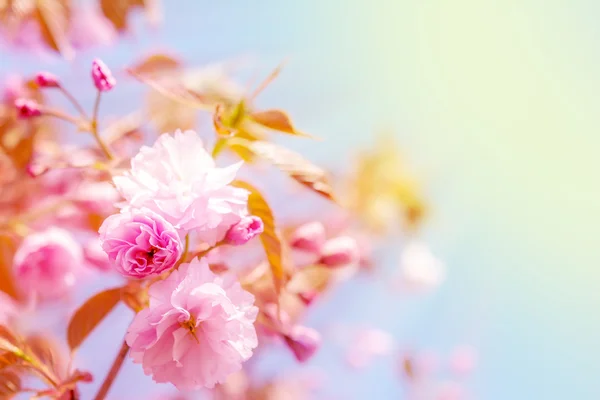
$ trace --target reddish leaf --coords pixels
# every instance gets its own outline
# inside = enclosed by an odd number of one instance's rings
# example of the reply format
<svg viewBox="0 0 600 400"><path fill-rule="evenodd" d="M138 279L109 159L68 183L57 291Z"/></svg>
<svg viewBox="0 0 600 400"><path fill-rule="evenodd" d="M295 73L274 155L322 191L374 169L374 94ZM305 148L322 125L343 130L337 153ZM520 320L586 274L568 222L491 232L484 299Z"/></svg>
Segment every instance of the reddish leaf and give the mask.
<svg viewBox="0 0 600 400"><path fill-rule="evenodd" d="M248 200L248 209L251 214L261 218L264 225L264 230L260 237L261 242L267 256L277 292L279 293L284 279L284 268L282 260L282 247L279 233L277 230L273 214L267 202L257 189L253 186L246 182L240 181L236 181L232 183L234 186L248 190L250 193Z"/></svg>
<svg viewBox="0 0 600 400"><path fill-rule="evenodd" d="M72 58L74 51L67 38L67 31L69 23L70 11L70 0L37 0L34 15L38 22L43 39L48 46L54 50L59 52L66 58Z"/></svg>
<svg viewBox="0 0 600 400"><path fill-rule="evenodd" d="M4 352L0 354L0 370L18 365L22 362L22 358L12 352Z"/></svg>
<svg viewBox="0 0 600 400"><path fill-rule="evenodd" d="M231 138L230 145L234 150L237 148L243 148L247 149L259 157L268 161L281 170L286 173L295 180L319 194L331 200L335 199L325 171L305 159L297 153L278 145L269 142L261 141L250 141L237 138Z"/></svg>
<svg viewBox="0 0 600 400"><path fill-rule="evenodd" d="M136 281L132 281L128 283L128 284L121 288L121 298L124 303L135 312L137 313L143 309L148 307L149 303L149 298L147 289L138 282Z"/></svg>
<svg viewBox="0 0 600 400"><path fill-rule="evenodd" d="M4 351L11 352L17 354L23 354L19 347L19 339L10 329L3 325L0 325L0 351Z"/></svg>
<svg viewBox="0 0 600 400"><path fill-rule="evenodd" d="M86 301L73 315L69 323L67 334L67 338L68 344L71 350L76 350L87 337L95 328L110 312L117 304L121 298L121 288L114 288L98 293Z"/></svg>
<svg viewBox="0 0 600 400"><path fill-rule="evenodd" d="M146 0L100 0L100 4L101 10L104 15L114 26L120 32L127 30L129 13L136 7L143 8L146 4Z"/></svg>
<svg viewBox="0 0 600 400"><path fill-rule="evenodd" d="M61 367L60 355L56 343L41 335L35 335L30 336L26 339L25 344L29 350L27 354L31 354L37 358L37 360L47 367L51 371L55 373L55 375L59 375Z"/></svg>
<svg viewBox="0 0 600 400"><path fill-rule="evenodd" d="M313 266L308 266L296 271L289 282L286 288L290 293L303 293L316 290L320 292L324 290L326 287L332 274L332 269L325 267L317 265Z"/></svg>
<svg viewBox="0 0 600 400"><path fill-rule="evenodd" d="M11 271L12 270L11 265L14 252L14 245L12 239L9 237L0 235L0 290L12 297L17 299L17 292Z"/></svg>
<svg viewBox="0 0 600 400"><path fill-rule="evenodd" d="M21 380L19 376L16 372L8 370L2 370L0 373L0 400L9 399L15 396L21 389Z"/></svg>
<svg viewBox="0 0 600 400"><path fill-rule="evenodd" d="M129 70L135 74L150 75L175 70L182 66L182 63L178 60L168 55L162 54L153 54L133 65Z"/></svg>
<svg viewBox="0 0 600 400"><path fill-rule="evenodd" d="M305 136L310 136L301 132L300 132L295 129L288 115L284 111L273 109L274 110L269 110L257 112L250 114L250 118L255 122L267 128L278 131L294 135Z"/></svg>

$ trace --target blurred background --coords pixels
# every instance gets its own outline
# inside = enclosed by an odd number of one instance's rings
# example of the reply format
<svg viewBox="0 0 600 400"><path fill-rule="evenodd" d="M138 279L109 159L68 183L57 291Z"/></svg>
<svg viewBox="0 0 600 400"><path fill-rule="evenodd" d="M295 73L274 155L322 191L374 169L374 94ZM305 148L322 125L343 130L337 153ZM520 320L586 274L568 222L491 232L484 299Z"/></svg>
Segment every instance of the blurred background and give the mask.
<svg viewBox="0 0 600 400"><path fill-rule="evenodd" d="M216 2L184 0L163 3L163 22L154 29L135 17L132 32L115 46L80 52L71 63L54 56L15 52L5 48L0 54L0 73L32 74L42 67L62 77L72 87L87 74L90 60L97 55L116 70L148 52L164 49L177 53L192 65L243 59L257 70L268 71L285 59L288 63L279 78L259 97L259 105L276 105L288 111L301 129L325 140L320 142L298 141L292 145L313 160L332 169L349 168L353 152L374 142L378 132L393 132L400 150L425 190L431 210L422 235L447 268L447 278L441 288L430 295L407 299L355 282L342 288L325 308L310 316L312 325L322 327L324 318L334 312L341 323L364 323L390 331L397 340L442 353L463 342L478 348L478 367L467 383L472 399L600 399L598 374L600 320L597 316L600 255L599 247L600 191L598 187L600 91L599 3L587 0L528 0L497 2L492 0L416 1L393 0ZM377 363L365 373L353 374L333 363L336 349L327 345L309 364L325 370L331 399L403 398L397 370ZM130 98L143 89L138 85L125 85L105 98L106 113L131 109ZM114 386L128 398L148 398L125 377ZM98 335L121 335L130 317L115 318ZM380 257L388 266L399 262L393 244ZM141 380L141 369L128 364L125 375ZM274 359L264 370L277 369L280 361ZM78 93L90 104L93 92Z"/></svg>

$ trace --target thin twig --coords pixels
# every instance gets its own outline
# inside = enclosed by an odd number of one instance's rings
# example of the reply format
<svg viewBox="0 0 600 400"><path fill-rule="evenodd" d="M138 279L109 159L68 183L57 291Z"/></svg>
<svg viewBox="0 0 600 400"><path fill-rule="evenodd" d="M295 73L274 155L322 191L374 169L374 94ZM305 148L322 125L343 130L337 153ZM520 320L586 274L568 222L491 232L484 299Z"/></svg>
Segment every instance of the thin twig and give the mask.
<svg viewBox="0 0 600 400"><path fill-rule="evenodd" d="M99 146L107 158L111 160L114 158L110 150L107 146L102 140L98 132L98 114L101 96L102 92L98 90L93 110L91 125L91 132Z"/></svg>
<svg viewBox="0 0 600 400"><path fill-rule="evenodd" d="M129 346L124 340L121 348L114 361L108 374L99 390L94 399L95 400L103 400L109 391L119 371L122 366L127 354L129 350Z"/></svg>

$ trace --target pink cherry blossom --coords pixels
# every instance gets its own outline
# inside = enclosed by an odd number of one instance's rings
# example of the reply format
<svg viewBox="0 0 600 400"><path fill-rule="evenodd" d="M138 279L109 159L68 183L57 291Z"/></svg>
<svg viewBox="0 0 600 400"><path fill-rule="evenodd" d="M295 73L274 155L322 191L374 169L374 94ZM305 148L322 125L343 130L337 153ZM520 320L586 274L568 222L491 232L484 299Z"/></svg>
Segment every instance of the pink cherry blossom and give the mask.
<svg viewBox="0 0 600 400"><path fill-rule="evenodd" d="M264 231L263 221L258 217L254 216L247 216L242 218L239 222L233 225L228 231L225 237L225 241L229 244L236 245L243 245Z"/></svg>
<svg viewBox="0 0 600 400"><path fill-rule="evenodd" d="M294 232L291 238L290 243L293 248L312 252L316 253L319 252L326 239L326 233L323 224L317 221L315 221L299 226Z"/></svg>
<svg viewBox="0 0 600 400"><path fill-rule="evenodd" d="M93 7L84 5L73 9L75 15L71 18L68 35L73 46L78 49L86 49L97 46L104 46L112 44L117 38L117 32L111 23L97 10Z"/></svg>
<svg viewBox="0 0 600 400"><path fill-rule="evenodd" d="M109 216L103 223L99 230L102 247L118 272L127 277L142 278L154 274L158 274L173 267L180 258L182 250L182 243L178 233L172 225L159 215L148 209L125 210L121 213Z"/></svg>
<svg viewBox="0 0 600 400"><path fill-rule="evenodd" d="M24 293L35 294L41 298L57 298L66 294L75 284L77 272L81 269L83 262L82 249L69 232L62 229L52 227L40 232L29 235L23 241L15 254L13 267L16 280Z"/></svg>
<svg viewBox="0 0 600 400"><path fill-rule="evenodd" d="M356 263L360 260L360 255L358 245L354 238L347 236L340 236L329 240L324 244L321 250L321 258L320 262L325 265L331 267L338 267Z"/></svg>
<svg viewBox="0 0 600 400"><path fill-rule="evenodd" d="M142 364L145 374L151 375L156 382L170 382L182 391L203 388L212 388L218 383L224 383L231 374L240 370L243 362L249 359L258 343L254 324L258 311L254 304L254 296L242 289L239 283L233 275L214 275L205 260L195 260L188 264L183 264L166 279L155 283L149 289L150 305L135 316L126 336L126 340L131 349L131 356L134 362Z"/></svg>
<svg viewBox="0 0 600 400"><path fill-rule="evenodd" d="M128 206L135 208L146 207L158 213L179 230L187 231L194 230L200 239L212 245L223 238L229 228L247 214L247 191L229 185L234 179L242 162L223 168L216 167L214 161L204 148L201 140L194 131L176 131L174 135L162 134L152 147L143 146L131 162L131 170L113 179L118 190L126 200Z"/></svg>

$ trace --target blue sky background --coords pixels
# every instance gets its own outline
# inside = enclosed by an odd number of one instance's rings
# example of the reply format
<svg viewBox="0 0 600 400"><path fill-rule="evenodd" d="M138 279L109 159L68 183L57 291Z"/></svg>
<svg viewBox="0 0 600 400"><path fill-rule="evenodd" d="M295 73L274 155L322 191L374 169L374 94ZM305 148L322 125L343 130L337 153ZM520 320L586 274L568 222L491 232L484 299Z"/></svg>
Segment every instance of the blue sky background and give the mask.
<svg viewBox="0 0 600 400"><path fill-rule="evenodd" d="M448 280L439 292L430 297L414 300L398 299L365 282L356 282L334 294L329 305L309 318L312 326L324 326L323 316L335 312L341 322L368 324L391 330L397 339L444 351L459 343L473 343L481 350L479 368L469 383L474 399L599 399L600 382L597 378L600 329L598 312L600 194L597 175L600 166L598 129L600 72L598 5L592 1L495 1L489 0L423 1L365 0L218 2L185 0L166 4L164 25L152 34L136 23L136 34L116 47L80 55L73 63L0 52L0 71L36 72L43 65L75 86L87 80L89 61L98 54L112 67L123 66L145 52L168 47L194 65L251 55L257 62L257 70L267 71L286 57L290 62L278 80L260 98L260 104L288 109L301 129L323 138L325 142L299 142L294 145L315 160L332 167L350 162L349 152L373 141L375 130L392 129L414 170L420 175L427 190L434 213L423 235L449 267ZM346 399L401 398L401 389L390 366L382 362L362 375L351 375L335 362L335 350L328 346L310 364L328 370L332 392ZM114 315L93 337L97 346L81 354L103 372L110 361L96 350L103 343L116 343L131 317ZM146 398L141 389L130 383L141 376L140 367L129 365L114 389L126 398ZM106 112L127 109L125 101L142 89L134 85L123 85L105 98ZM397 256L390 249L383 257L390 268ZM91 103L91 90L79 93Z"/></svg>

